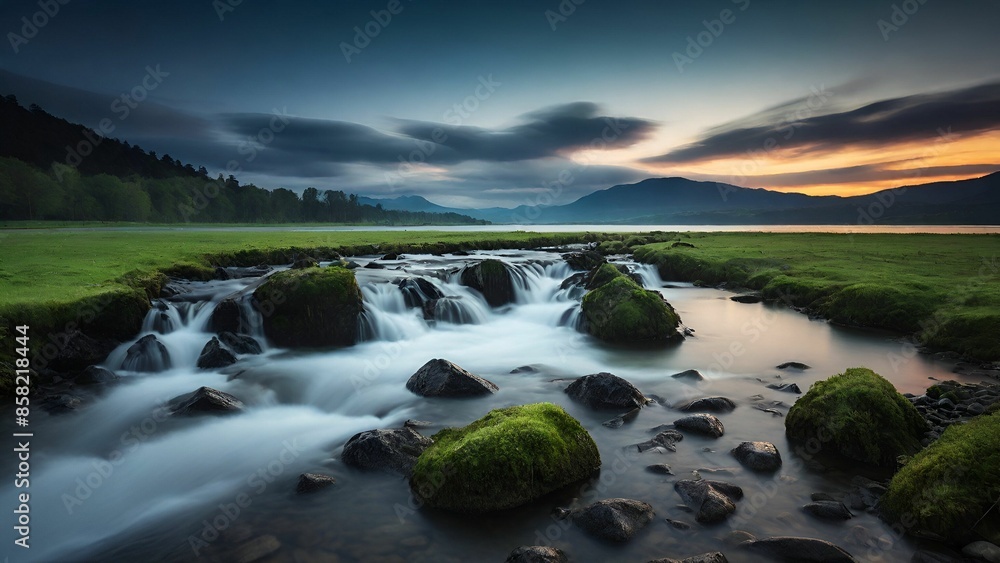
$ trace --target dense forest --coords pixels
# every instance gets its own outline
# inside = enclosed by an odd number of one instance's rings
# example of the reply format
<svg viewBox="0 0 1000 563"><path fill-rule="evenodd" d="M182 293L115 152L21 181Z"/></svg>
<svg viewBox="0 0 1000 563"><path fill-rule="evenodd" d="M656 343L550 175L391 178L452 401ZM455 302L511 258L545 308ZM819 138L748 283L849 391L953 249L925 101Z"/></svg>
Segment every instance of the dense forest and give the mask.
<svg viewBox="0 0 1000 563"><path fill-rule="evenodd" d="M234 176L212 178L205 168L182 163L165 154L161 156L120 140L100 137L92 130L53 116L37 106L23 108L13 96L0 97L0 123L4 132L0 137L0 220L118 221L168 223L189 222L262 223L319 222L380 224L480 224L487 223L461 214L397 211L359 203L357 195L338 190L305 189L301 196L285 188L270 190L239 182ZM79 158L68 157L69 148L83 145L88 154Z"/></svg>

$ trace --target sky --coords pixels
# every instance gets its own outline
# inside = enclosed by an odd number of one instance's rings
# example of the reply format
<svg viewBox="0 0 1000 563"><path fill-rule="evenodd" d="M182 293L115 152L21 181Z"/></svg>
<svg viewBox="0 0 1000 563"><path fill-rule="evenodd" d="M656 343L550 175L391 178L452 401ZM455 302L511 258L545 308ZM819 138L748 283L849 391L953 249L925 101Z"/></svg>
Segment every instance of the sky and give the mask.
<svg viewBox="0 0 1000 563"><path fill-rule="evenodd" d="M337 189L376 197L419 195L446 206L477 207L568 203L593 191L650 177L673 176L819 195L854 195L897 186L981 176L1000 169L1000 0L685 1L511 0L505 2L406 0L340 1L190 0L1 0L0 95L15 94L23 105L36 102L50 113L95 128L106 118L115 127L110 136L264 187Z"/></svg>

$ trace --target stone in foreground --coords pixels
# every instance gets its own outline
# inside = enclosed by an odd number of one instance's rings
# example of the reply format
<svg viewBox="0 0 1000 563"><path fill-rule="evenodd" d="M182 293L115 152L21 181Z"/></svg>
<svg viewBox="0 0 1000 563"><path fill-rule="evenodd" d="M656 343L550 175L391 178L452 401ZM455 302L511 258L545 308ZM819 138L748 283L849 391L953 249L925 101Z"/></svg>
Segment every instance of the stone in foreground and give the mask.
<svg viewBox="0 0 1000 563"><path fill-rule="evenodd" d="M621 542L627 541L652 520L655 514L651 506L647 503L636 500L620 498L600 500L585 507L573 510L569 516L574 523L589 535L610 541Z"/></svg>
<svg viewBox="0 0 1000 563"><path fill-rule="evenodd" d="M568 559L563 551L557 548L541 546L523 546L517 548L511 552L504 563L568 563Z"/></svg>
<svg viewBox="0 0 1000 563"><path fill-rule="evenodd" d="M169 404L173 413L182 416L190 416L204 414L233 414L244 410L245 406L240 400L229 394L207 387L202 387L194 392L174 398Z"/></svg>
<svg viewBox="0 0 1000 563"><path fill-rule="evenodd" d="M410 377L406 384L406 388L416 394L427 397L442 397L455 398L488 395L496 392L500 389L491 382L473 374L453 363L443 359L432 359L425 364L415 373Z"/></svg>
<svg viewBox="0 0 1000 563"><path fill-rule="evenodd" d="M732 400L725 397L708 397L698 399L679 405L677 408L682 411L689 412L713 412L720 413L731 412L736 408L736 404Z"/></svg>
<svg viewBox="0 0 1000 563"><path fill-rule="evenodd" d="M749 441L742 443L731 451L731 452L742 465L754 471L774 471L781 467L782 461L779 452L773 443L761 441Z"/></svg>
<svg viewBox="0 0 1000 563"><path fill-rule="evenodd" d="M482 418L463 428L447 428L435 434L433 443L417 460L410 483L415 495L429 506L462 513L484 513L520 506L555 490L588 477L602 464L595 442L584 428L561 408L548 402L493 410Z"/></svg>
<svg viewBox="0 0 1000 563"><path fill-rule="evenodd" d="M334 485L337 481L332 477L327 475L311 473L305 473L300 475L296 488L296 493L302 494L315 492Z"/></svg>
<svg viewBox="0 0 1000 563"><path fill-rule="evenodd" d="M684 503L695 512L697 521L706 524L711 524L723 521L736 509L735 502L743 498L743 492L740 487L723 482L706 480L678 480L674 486Z"/></svg>
<svg viewBox="0 0 1000 563"><path fill-rule="evenodd" d="M724 427L721 421L713 415L701 413L685 417L674 421L674 426L681 430L716 438L723 436L724 432Z"/></svg>
<svg viewBox="0 0 1000 563"><path fill-rule="evenodd" d="M201 369L215 369L225 367L231 365L238 360L233 353L222 346L219 338L213 337L203 348L197 361L197 367Z"/></svg>
<svg viewBox="0 0 1000 563"><path fill-rule="evenodd" d="M409 427L400 429L378 429L361 432L350 438L344 447L341 457L345 464L362 470L379 470L393 472L406 476L410 474L419 455L433 443L430 438L424 437Z"/></svg>
<svg viewBox="0 0 1000 563"><path fill-rule="evenodd" d="M626 380L606 372L602 372L578 378L564 390L570 397L594 409L633 409L644 406L649 401L636 387Z"/></svg>

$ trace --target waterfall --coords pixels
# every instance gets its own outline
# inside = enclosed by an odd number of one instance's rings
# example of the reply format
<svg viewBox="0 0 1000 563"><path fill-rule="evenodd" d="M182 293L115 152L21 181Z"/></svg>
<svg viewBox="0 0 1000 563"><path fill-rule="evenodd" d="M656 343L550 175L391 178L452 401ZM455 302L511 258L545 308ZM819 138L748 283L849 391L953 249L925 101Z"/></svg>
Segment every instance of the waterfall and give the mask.
<svg viewBox="0 0 1000 563"><path fill-rule="evenodd" d="M420 314L418 309L407 309L403 291L395 284L388 282L368 283L361 288L365 308L359 320L358 341L379 340L396 341L415 337L429 329Z"/></svg>
<svg viewBox="0 0 1000 563"><path fill-rule="evenodd" d="M633 270L640 278L644 287L648 289L655 289L657 290L663 288L664 282L660 276L657 268L655 265L639 263L632 264Z"/></svg>

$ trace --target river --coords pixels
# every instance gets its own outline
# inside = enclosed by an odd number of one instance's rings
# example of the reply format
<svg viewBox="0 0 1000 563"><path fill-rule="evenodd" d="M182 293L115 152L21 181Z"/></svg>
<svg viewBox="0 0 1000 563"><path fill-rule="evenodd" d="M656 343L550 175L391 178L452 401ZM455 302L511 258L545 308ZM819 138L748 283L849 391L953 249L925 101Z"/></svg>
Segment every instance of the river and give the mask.
<svg viewBox="0 0 1000 563"><path fill-rule="evenodd" d="M603 344L571 327L580 296L559 286L572 272L557 254L538 251L498 251L466 256L411 255L381 270L355 269L365 299L364 343L333 350L291 351L270 347L221 370L197 370L197 355L211 336L206 325L220 298L246 287L251 279L194 283L183 300L166 301L147 318L144 334L155 334L169 351L172 368L154 374L121 370L128 342L111 354L105 364L123 378L73 413L58 415L33 414L32 561L122 560L137 561L233 560L235 545L268 534L282 545L270 561L359 561L502 561L515 546L547 543L564 549L573 561L645 561L659 557L680 557L722 549L732 562L752 560L719 542L733 528L759 536L796 535L831 540L864 561L909 561L915 545L863 510L846 523L825 523L800 511L813 492L845 493L858 467L822 468L798 456L784 437L783 418L752 407L760 401L778 401L777 410L784 413L797 396L765 387L768 382L795 382L800 388L854 366L868 366L892 381L901 392L921 393L935 379L957 379L950 364L917 354L896 335L834 326L780 306L734 303L729 292L661 280L652 267L629 262L646 286L661 291L695 335L674 346L640 349ZM339 462L340 449L353 434L367 429L398 427L409 418L433 423L424 433L469 423L494 408L543 401L557 403L582 422L597 442L604 463L599 479L586 488L564 491L502 515L468 517L420 509L399 476L357 472ZM563 391L571 377L609 371L673 405L700 396L728 396L739 405L733 412L719 415L727 431L719 440L687 435L674 453L634 453L628 446L650 438L650 429L682 416L665 405L651 405L618 430L601 425L615 413L592 411L570 400ZM550 515L555 506L568 506L580 495L589 500L624 496L652 503L658 517L630 542L616 546L597 541ZM499 385L499 393L465 401L421 398L404 389L405 380L431 358L445 358ZM741 485L746 493L733 517L721 525L705 528L678 507L682 503L671 483L695 473ZM456 283L460 266L487 256L497 257L517 267L521 281L516 304L492 310L478 294ZM247 404L246 412L230 417L167 417L164 403L203 385L231 393ZM424 276L457 301L450 322L427 323L416 309L408 309L394 282L404 276ZM774 441L786 462L776 476L761 476L743 469L728 452L745 439ZM297 477L304 472L327 473L338 479L334 488L306 496L293 494ZM699 369L708 379L696 384L668 377L685 369ZM877 549L857 544L858 526L882 540ZM793 359L813 366L804 372L784 372L774 366ZM654 475L645 466L669 462L676 476ZM3 506L14 505L12 486L4 484ZM689 531L672 528L665 518L690 522ZM535 372L511 374L512 369L528 365ZM356 257L361 265L375 257Z"/></svg>

